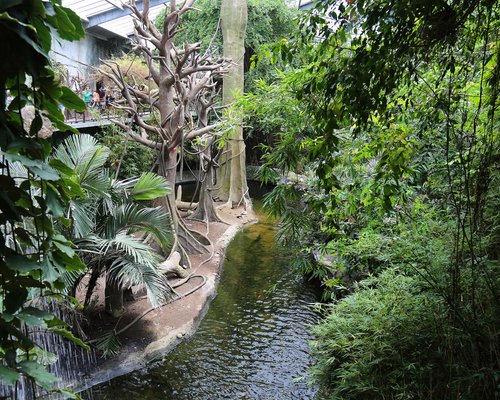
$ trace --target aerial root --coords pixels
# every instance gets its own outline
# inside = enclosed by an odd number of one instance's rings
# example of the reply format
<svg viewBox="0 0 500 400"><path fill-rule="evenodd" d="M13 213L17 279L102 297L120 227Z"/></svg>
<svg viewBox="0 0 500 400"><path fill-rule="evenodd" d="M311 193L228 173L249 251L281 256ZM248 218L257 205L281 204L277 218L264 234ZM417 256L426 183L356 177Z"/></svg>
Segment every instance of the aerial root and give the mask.
<svg viewBox="0 0 500 400"><path fill-rule="evenodd" d="M113 329L114 334L118 335L124 332L130 328L138 322L148 314L153 311L158 310L169 304L186 297L195 292L205 285L207 281L206 277L202 275L197 274L195 275L191 275L182 282L180 282L171 288L178 297L158 307L151 307L135 318L129 323L124 327L117 330L118 325L121 320L121 316ZM193 278L201 278L202 281L195 287L189 290L188 292L180 294L173 289L181 286L186 283ZM87 341L86 344L93 344L99 341L101 338L98 338ZM143 299L147 298L147 296L143 296L138 299Z"/></svg>

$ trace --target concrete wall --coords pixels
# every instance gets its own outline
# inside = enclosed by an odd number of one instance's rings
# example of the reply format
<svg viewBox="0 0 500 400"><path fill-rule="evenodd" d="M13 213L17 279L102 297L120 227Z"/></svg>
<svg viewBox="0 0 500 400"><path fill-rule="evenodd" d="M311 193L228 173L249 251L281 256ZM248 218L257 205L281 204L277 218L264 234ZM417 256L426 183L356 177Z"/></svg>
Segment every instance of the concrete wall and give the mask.
<svg viewBox="0 0 500 400"><path fill-rule="evenodd" d="M91 80L92 68L89 66L98 66L100 63L99 59L108 59L112 57L121 55L122 51L127 46L127 40L118 38L104 39L99 38L87 33L85 37L79 41L71 42L64 40L53 33L52 41L51 58L57 62L63 64L68 73L69 77L79 77L90 82L93 87L95 83Z"/></svg>
<svg viewBox="0 0 500 400"><path fill-rule="evenodd" d="M51 56L54 60L64 65L67 69L70 76L79 76L85 79L90 73L90 69L87 65L98 65L98 49L97 38L88 35L83 39L76 42L70 42L53 35Z"/></svg>

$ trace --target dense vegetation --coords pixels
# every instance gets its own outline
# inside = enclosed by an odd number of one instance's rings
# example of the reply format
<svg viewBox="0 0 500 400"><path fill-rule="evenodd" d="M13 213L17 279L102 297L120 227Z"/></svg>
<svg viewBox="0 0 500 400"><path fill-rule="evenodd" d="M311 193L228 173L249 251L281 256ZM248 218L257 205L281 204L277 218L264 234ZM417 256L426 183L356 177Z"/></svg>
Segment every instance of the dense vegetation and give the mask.
<svg viewBox="0 0 500 400"><path fill-rule="evenodd" d="M497 394L499 363L498 332L499 320L498 209L498 169L499 9L497 1L452 2L416 2L401 0L377 0L348 2L319 1L315 11L303 18L300 36L273 48L272 57L303 62L304 67L289 70L278 83L261 86L241 101L241 110L279 138L278 142L269 147L261 174L265 180L283 176L268 197L268 205L282 216L282 235L299 248L297 260L304 273L320 278L333 305L325 308L325 320L316 328L317 340L313 347L317 360L312 373L326 396L333 399L494 398Z"/></svg>
<svg viewBox="0 0 500 400"><path fill-rule="evenodd" d="M289 65L280 74L264 60L253 73L264 79L254 81L247 75L252 92L241 98L238 107L257 133L266 135L261 144L264 154L261 179L274 181L277 187L267 196L267 205L281 217L282 237L297 246L296 260L303 273L319 279L325 287L324 321L315 328L313 379L320 384L323 396L334 399L488 399L498 397L499 365L499 191L499 3L494 0L419 2L404 0L362 0L343 2L318 0L315 11L303 17L299 33L262 52L272 61ZM79 18L56 1L26 3L13 1L0 6L1 51L12 59L0 66L0 83L10 92L0 91L1 192L0 197L0 375L12 391L23 376L32 387L27 395L53 390L56 377L46 371L46 359L53 359L31 337L34 330L61 335L85 347L48 309L47 302L65 302L71 310L81 307L73 296L84 273L96 279L106 272L115 303L108 306L119 314L124 289L134 283L147 283L153 305L167 301L169 286L156 269L157 260L147 245L129 234L147 229L165 249L168 245L168 216L144 202L167 194L165 181L149 173L135 179L115 180L104 167L107 161L118 179L146 173L154 154L106 132L102 139L113 151L85 136L68 140L54 152L49 142L36 136L45 117L60 130L68 130L57 104L83 111L84 105L70 90L60 87L49 63L50 29L55 29L63 39L74 40L84 35ZM249 3L249 25L246 61L277 33L290 34L290 14L282 2L262 0ZM204 49L217 42L218 1L199 1L200 14L188 13L180 40L202 33ZM27 127L20 111L28 104L34 107L35 119ZM104 351L114 347L115 335L111 333L102 344Z"/></svg>
<svg viewBox="0 0 500 400"><path fill-rule="evenodd" d="M148 207L148 202L170 192L164 180L150 172L135 178L129 174L126 180L113 179L104 167L110 151L88 135L71 136L55 149L50 141L41 137L39 133L44 125L51 125L59 130L78 134L76 130L66 125L59 105L82 112L86 106L75 93L61 85L50 63L51 28L64 40L78 40L84 35L80 17L55 1L8 2L0 6L0 31L5 39L0 45L3 54L11 54L11 61L0 66L0 146L1 150L0 237L0 267L1 271L0 304L0 397L33 398L52 392L75 398L74 394L64 388L56 389L59 378L48 370L57 360L58 348L45 348L40 338L58 335L88 349L87 345L76 335L81 333L77 324L64 322L82 313L82 305L76 299L77 288L84 276L91 276L84 306L88 306L97 278L105 273L108 309L111 313L120 312L123 301L123 290L138 283L146 285L150 302L156 306L170 299L172 292L165 278L158 270L158 257L137 233L148 232L161 249L170 249L170 221L166 213L157 208ZM112 333L96 343L105 353L117 343ZM25 115L30 108L34 112L31 122Z"/></svg>
<svg viewBox="0 0 500 400"><path fill-rule="evenodd" d="M0 9L1 53L9 56L9 62L2 62L0 69L0 145L1 150L0 253L1 282L0 291L0 374L4 383L13 385L24 375L29 381L26 396L34 396L36 384L49 391L57 378L46 371L46 361L52 358L32 338L32 332L42 328L49 334L59 334L83 345L68 329L68 325L46 310L49 301L67 301L71 308L72 299L65 291L65 274L83 270L85 266L79 259L62 230L71 222L62 211L71 199L78 197L81 189L74 181L73 171L61 162L49 161L51 146L47 140L36 137L43 124L42 115L56 127L63 130L72 129L64 124L64 118L58 107L59 102L68 108L84 111L85 104L68 89L60 86L51 68L48 54L51 42L50 28L56 30L61 37L68 40L78 40L84 33L79 17L72 11L64 8L56 1L44 2L40 1L26 2L2 2ZM34 120L26 127L20 110L28 104L34 107ZM12 97L7 103L7 93Z"/></svg>
<svg viewBox="0 0 500 400"><path fill-rule="evenodd" d="M247 0L248 14L248 23L245 38L245 57L244 61L246 74L245 85L245 90L252 90L254 80L263 76L270 80L275 74L275 69L267 60L263 60L260 64L250 70L251 57L258 54L263 46L267 45L283 38L288 38L296 29L297 25L295 20L298 11L287 5L285 0ZM185 42L191 43L200 42L202 53L209 54L214 57L219 57L223 55L223 43L220 22L220 14L221 0L197 0L196 9L182 17L182 29L176 37L176 45L181 45ZM161 21L163 17L161 13L156 21Z"/></svg>

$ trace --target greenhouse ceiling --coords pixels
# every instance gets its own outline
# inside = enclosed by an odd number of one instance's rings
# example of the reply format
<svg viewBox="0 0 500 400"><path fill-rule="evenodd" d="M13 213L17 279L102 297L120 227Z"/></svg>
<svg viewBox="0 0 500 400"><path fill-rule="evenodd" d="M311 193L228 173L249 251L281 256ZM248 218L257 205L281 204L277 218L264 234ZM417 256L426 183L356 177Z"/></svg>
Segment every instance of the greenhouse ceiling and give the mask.
<svg viewBox="0 0 500 400"><path fill-rule="evenodd" d="M134 30L133 20L131 16L131 11L123 5L125 3L120 0L62 0L62 5L71 9L82 19L84 27L89 33L107 40L111 36L118 35L122 37L128 37L133 34ZM150 9L149 14L151 19L155 18L165 6L167 2L164 0L150 0ZM135 1L138 7L141 11L143 7L143 1Z"/></svg>

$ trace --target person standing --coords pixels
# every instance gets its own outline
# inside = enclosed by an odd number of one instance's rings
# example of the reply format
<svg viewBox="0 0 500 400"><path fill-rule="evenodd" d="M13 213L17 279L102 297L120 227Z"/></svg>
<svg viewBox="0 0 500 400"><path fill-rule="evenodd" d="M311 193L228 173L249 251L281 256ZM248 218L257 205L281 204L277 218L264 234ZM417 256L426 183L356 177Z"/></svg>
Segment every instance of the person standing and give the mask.
<svg viewBox="0 0 500 400"><path fill-rule="evenodd" d="M83 99L87 106L90 106L92 93L90 90L90 89L89 85L86 85L84 90L82 93Z"/></svg>
<svg viewBox="0 0 500 400"><path fill-rule="evenodd" d="M98 91L96 89L93 93L92 103L90 107L90 108L94 109L98 109L100 105L100 96Z"/></svg>
<svg viewBox="0 0 500 400"><path fill-rule="evenodd" d="M92 92L90 90L90 86L87 84L85 87L85 88L82 93L83 101L84 101L86 105L86 109L83 114L83 120L84 122L87 116L88 118L88 108L90 107L91 101Z"/></svg>

